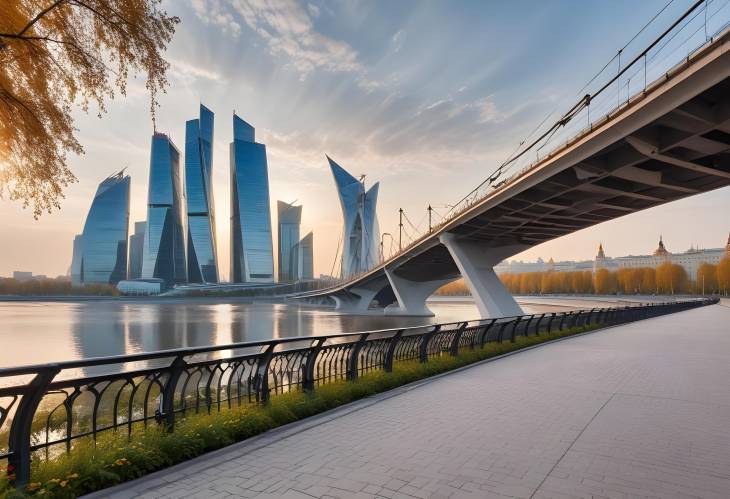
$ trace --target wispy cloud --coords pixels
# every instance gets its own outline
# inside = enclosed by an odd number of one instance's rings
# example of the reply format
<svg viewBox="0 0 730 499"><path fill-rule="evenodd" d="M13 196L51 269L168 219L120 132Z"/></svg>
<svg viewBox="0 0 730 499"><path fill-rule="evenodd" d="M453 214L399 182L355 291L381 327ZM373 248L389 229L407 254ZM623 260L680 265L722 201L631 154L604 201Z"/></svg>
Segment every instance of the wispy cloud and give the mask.
<svg viewBox="0 0 730 499"><path fill-rule="evenodd" d="M236 37L240 34L241 28L240 24L236 22L233 16L228 10L226 6L219 0L191 0L191 5L197 17L207 24L211 24L222 28L224 32Z"/></svg>
<svg viewBox="0 0 730 499"><path fill-rule="evenodd" d="M319 7L311 3L307 5L307 9L312 16L312 17L316 18L320 16L320 11Z"/></svg>
<svg viewBox="0 0 730 499"><path fill-rule="evenodd" d="M315 69L323 69L329 71L362 71L363 67L358 60L358 53L347 43L324 35L315 29L312 19L320 16L320 9L311 3L305 6L293 0L196 0L191 0L194 11L202 21L219 26L234 36L239 36L241 28L239 21L244 23L266 42L272 55L286 58L289 66L303 74L309 73Z"/></svg>
<svg viewBox="0 0 730 499"><path fill-rule="evenodd" d="M403 45L403 40L405 36L404 30L398 30L393 36L391 40L392 42L393 48L393 52L397 53L398 52L400 51Z"/></svg>
<svg viewBox="0 0 730 499"><path fill-rule="evenodd" d="M168 62L170 63L173 76L185 81L189 81L197 79L203 79L219 83L225 82L225 80L221 74L217 72L202 66L198 63L194 64L181 59L171 58L167 58Z"/></svg>

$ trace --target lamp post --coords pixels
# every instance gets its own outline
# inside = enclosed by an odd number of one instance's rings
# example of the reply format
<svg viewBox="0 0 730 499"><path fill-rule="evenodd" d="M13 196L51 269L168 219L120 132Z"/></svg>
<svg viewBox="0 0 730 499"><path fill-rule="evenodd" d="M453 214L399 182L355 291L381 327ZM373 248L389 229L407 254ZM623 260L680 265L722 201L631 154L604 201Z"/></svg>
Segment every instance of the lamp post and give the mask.
<svg viewBox="0 0 730 499"><path fill-rule="evenodd" d="M399 207L399 253L402 249L402 234L403 222L402 224L403 218L403 209Z"/></svg>

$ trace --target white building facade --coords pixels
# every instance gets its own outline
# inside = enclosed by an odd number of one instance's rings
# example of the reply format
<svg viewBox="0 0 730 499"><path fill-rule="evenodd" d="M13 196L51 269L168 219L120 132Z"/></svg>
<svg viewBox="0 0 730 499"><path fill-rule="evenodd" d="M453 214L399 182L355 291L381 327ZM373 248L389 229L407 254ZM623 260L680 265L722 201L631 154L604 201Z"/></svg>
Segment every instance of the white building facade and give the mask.
<svg viewBox="0 0 730 499"><path fill-rule="evenodd" d="M664 263L668 262L680 265L685 269L690 280L696 280L699 267L704 263L716 265L726 256L730 257L730 236L725 248L700 249L692 248L682 253L673 254L667 250L660 235L657 249L650 255L634 255L612 258L606 257L601 244L599 251L594 261L594 272L600 268L606 268L610 270L617 270L623 268L655 268Z"/></svg>
<svg viewBox="0 0 730 499"><path fill-rule="evenodd" d="M699 249L693 248L681 253L672 254L666 248L660 235L660 240L656 249L651 255L631 255L613 258L606 256L602 244L599 245L598 252L594 260L580 261L565 261L555 262L551 259L546 262L540 258L535 262L511 261L505 261L494 267L497 274L509 273L518 274L530 272L543 272L547 271L566 272L591 270L595 273L597 269L604 268L613 271L623 268L655 268L664 262L669 262L680 265L685 269L690 280L696 280L698 270L701 264L705 263L716 265L725 257L730 257L730 235L724 248Z"/></svg>

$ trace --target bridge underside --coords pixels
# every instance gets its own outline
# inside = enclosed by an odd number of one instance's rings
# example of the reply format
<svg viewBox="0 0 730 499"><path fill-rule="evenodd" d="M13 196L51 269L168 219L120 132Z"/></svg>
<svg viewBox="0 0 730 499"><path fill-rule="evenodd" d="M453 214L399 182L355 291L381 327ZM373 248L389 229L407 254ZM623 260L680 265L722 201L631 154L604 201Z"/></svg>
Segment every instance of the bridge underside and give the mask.
<svg viewBox="0 0 730 499"><path fill-rule="evenodd" d="M513 244L535 245L605 221L689 196L730 185L730 81L725 80L708 91L616 142L594 155L491 208L450 231L454 234L483 242L487 247L500 247Z"/></svg>
<svg viewBox="0 0 730 499"><path fill-rule="evenodd" d="M331 292L343 310L366 311L374 305L393 313L427 314L425 299L442 284L464 276L483 317L520 314L519 307L497 279L492 269L498 262L536 245L612 219L696 194L730 185L730 63L730 53L717 59L724 76L715 78L716 84L700 81L699 90L683 101L670 93L674 91L689 93L681 82L648 104L644 115L654 116L640 122L631 115L623 121L618 119L588 135L585 141L586 154L576 153L561 165L548 164L508 185L502 200L485 203L459 217L458 223L453 223L407 252L348 286ZM373 303L371 299L387 287L390 303ZM655 111L648 108L656 103Z"/></svg>

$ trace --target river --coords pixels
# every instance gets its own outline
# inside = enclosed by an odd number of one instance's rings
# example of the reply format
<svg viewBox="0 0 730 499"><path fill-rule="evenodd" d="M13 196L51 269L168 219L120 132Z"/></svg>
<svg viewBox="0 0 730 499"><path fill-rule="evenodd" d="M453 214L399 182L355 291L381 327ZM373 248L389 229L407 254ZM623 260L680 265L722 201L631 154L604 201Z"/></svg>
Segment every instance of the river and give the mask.
<svg viewBox="0 0 730 499"><path fill-rule="evenodd" d="M444 298L428 302L436 317L388 317L376 314L357 316L339 314L333 310L294 305L259 302L236 298L109 299L96 300L38 301L0 301L0 367L5 367L179 348L297 336L307 336L381 329L474 319L480 317L474 303L467 298ZM518 299L526 313L540 313L608 305L610 300L524 297Z"/></svg>

